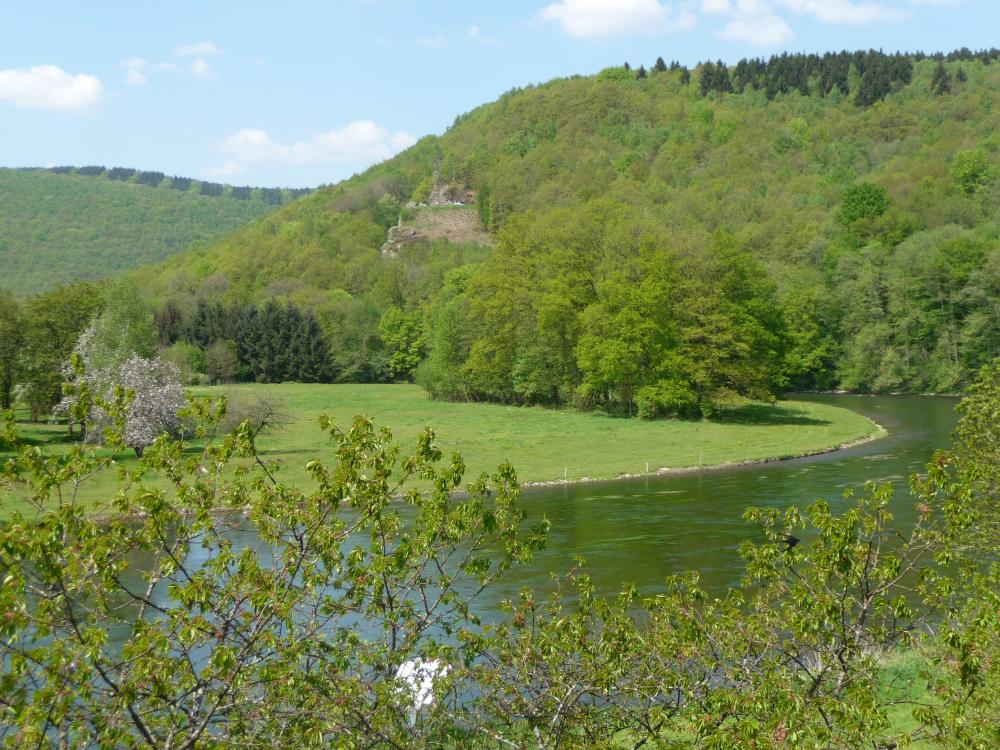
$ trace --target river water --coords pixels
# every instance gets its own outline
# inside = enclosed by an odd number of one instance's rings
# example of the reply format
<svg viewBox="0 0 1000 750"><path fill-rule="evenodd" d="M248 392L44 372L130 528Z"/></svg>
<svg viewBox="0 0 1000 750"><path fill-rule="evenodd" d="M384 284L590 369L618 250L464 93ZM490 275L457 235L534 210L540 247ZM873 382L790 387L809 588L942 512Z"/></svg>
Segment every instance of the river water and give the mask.
<svg viewBox="0 0 1000 750"><path fill-rule="evenodd" d="M896 491L892 509L901 528L913 524L914 510L908 487L909 475L921 471L935 450L947 447L956 422L956 399L942 397L829 395L809 395L802 398L849 408L870 417L889 431L887 437L848 449L812 457L705 472L537 489L524 493L524 504L531 518L546 517L553 523L547 546L527 566L515 570L478 603L479 611L492 611L503 598L513 596L522 585L537 590L551 589L551 572L569 570L577 556L582 557L601 594L612 595L625 583L635 584L644 595L658 591L667 575L697 569L708 592L719 593L739 585L744 567L737 551L742 541L761 537L741 516L748 506L785 508L794 505L804 507L822 497L835 509L846 507L842 496L848 488L861 491L868 479L892 483Z"/></svg>
<svg viewBox="0 0 1000 750"><path fill-rule="evenodd" d="M522 501L531 521L546 516L553 524L546 547L536 554L529 565L515 568L477 599L474 609L485 622L499 617L501 600L515 597L522 586L541 593L552 588L552 573L566 573L582 557L601 594L613 595L626 583L634 584L643 595L657 592L668 575L696 569L710 594L739 585L744 567L737 551L742 541L758 537L756 530L742 520L743 511L751 505L775 507L804 506L821 497L837 508L844 508L843 493L848 487L860 491L867 480L890 482L897 488L893 508L900 527L906 528L914 519L913 503L908 491L908 476L922 469L935 450L946 447L956 422L955 399L923 397L875 397L840 395L808 395L808 399L846 407L867 415L889 430L888 437L845 450L813 457L699 473L573 485L525 491ZM235 549L261 546L253 529L245 525L227 531ZM114 649L129 635L130 626L120 622L110 628L110 642ZM188 562L196 567L205 562L205 551L195 547ZM139 586L138 572L147 566L137 559L134 585Z"/></svg>
<svg viewBox="0 0 1000 750"><path fill-rule="evenodd" d="M837 394L810 394L801 398L851 409L872 418L886 429L889 436L854 447L816 456L693 473L527 489L521 500L531 522L546 517L552 524L546 546L535 554L529 565L515 567L478 598L474 609L487 621L498 615L502 600L515 597L523 586L540 593L553 589L552 573L567 573L581 557L600 594L615 595L626 582L635 585L643 595L662 590L666 576L696 569L707 592L718 594L740 585L744 564L737 551L744 539L761 540L761 534L741 517L749 506L784 508L795 505L803 508L822 497L837 511L846 507L845 490L862 491L867 480L891 483L896 488L892 508L899 527L906 530L914 521L914 505L907 486L911 474L921 472L935 450L948 447L957 419L955 398L916 396L868 396ZM228 532L236 548L258 545L253 528L241 527ZM193 562L200 565L199 550L192 550Z"/></svg>

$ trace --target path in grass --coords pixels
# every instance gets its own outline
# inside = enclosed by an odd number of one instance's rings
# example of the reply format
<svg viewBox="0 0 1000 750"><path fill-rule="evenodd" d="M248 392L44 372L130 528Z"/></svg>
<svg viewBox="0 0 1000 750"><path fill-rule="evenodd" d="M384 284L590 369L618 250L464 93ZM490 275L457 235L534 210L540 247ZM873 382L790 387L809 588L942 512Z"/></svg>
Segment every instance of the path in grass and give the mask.
<svg viewBox="0 0 1000 750"><path fill-rule="evenodd" d="M492 470L505 458L514 465L522 482L608 478L667 468L702 466L791 456L820 451L878 434L878 427L856 412L824 404L794 401L746 407L723 422L648 421L542 408L431 401L417 385L311 385L289 384L276 386L246 385L199 390L206 393L251 394L265 390L280 399L293 420L282 428L260 438L259 447L268 459L280 459L282 482L303 485L309 482L304 466L312 457L330 455L328 444L316 421L319 413L330 413L340 426L347 428L357 414L369 416L379 425L389 426L406 451L412 448L422 427L433 426L445 455L460 450L468 467L467 478ZM114 477L101 478L88 494L110 492ZM56 426L33 431L36 439L62 434ZM16 502L7 497L3 504L9 510Z"/></svg>

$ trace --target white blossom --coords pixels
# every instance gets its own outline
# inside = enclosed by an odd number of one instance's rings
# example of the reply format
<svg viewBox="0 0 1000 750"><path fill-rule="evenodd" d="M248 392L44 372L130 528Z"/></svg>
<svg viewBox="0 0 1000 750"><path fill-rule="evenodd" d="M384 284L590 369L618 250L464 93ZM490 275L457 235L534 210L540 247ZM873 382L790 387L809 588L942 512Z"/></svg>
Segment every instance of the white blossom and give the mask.
<svg viewBox="0 0 1000 750"><path fill-rule="evenodd" d="M185 403L183 388L180 382L180 372L175 365L160 358L147 359L134 355L120 367L118 382L127 391L135 392L128 409L125 422L126 431L125 438L126 444L139 451L165 433L173 435L178 432L180 425L178 413Z"/></svg>
<svg viewBox="0 0 1000 750"><path fill-rule="evenodd" d="M74 351L84 360L85 367L83 375L76 374L70 364L65 367L66 379L78 385L85 380L91 392L110 400L116 387L120 386L133 394L125 415L125 443L139 453L163 434L176 435L180 427L178 413L185 403L183 388L180 381L180 372L175 365L160 358L147 359L137 355L131 356L114 371L88 370L86 366L93 329L92 325L82 334ZM101 407L95 405L88 416L87 442L100 443L111 419ZM54 410L54 414L69 414L77 399L74 394L63 398Z"/></svg>

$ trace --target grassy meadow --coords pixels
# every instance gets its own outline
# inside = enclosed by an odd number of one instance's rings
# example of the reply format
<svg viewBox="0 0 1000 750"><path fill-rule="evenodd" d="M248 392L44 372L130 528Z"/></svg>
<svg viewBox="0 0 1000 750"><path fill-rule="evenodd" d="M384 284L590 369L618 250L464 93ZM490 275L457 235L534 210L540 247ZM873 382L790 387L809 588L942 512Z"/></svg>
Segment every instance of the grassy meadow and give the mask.
<svg viewBox="0 0 1000 750"><path fill-rule="evenodd" d="M283 483L303 486L309 481L304 467L311 458L329 456L326 438L317 423L318 414L329 413L339 426L348 427L356 415L364 415L391 429L405 450L413 446L418 433L427 425L434 428L445 456L459 450L467 463L469 479L507 459L514 465L522 482L608 478L667 468L695 467L792 456L826 449L875 434L879 428L857 413L830 405L795 401L772 405L752 404L717 421L638 420L547 408L433 401L416 385L317 385L285 384L281 385L242 385L196 389L199 394L224 394L241 401L264 391L281 403L288 420L283 426L263 435L257 442L266 460L278 460ZM64 426L20 424L21 437L49 451L65 450L67 444ZM94 480L83 497L98 506L113 490L116 480L111 472ZM8 491L1 499L0 516L25 505ZM135 460L131 453L120 456L125 466Z"/></svg>

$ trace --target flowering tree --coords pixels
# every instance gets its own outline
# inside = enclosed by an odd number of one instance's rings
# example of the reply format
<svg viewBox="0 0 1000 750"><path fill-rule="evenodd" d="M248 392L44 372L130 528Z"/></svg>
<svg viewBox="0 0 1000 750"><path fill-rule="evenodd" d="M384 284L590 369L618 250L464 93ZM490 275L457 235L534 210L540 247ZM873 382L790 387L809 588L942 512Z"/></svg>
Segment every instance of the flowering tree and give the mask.
<svg viewBox="0 0 1000 750"><path fill-rule="evenodd" d="M83 334L74 359L76 372L68 393L56 408L55 413L64 414L71 420L82 407L87 427L84 438L90 443L103 443L111 421L109 414L100 404L90 402L90 394L97 393L110 400L119 389L126 398L123 439L125 446L132 448L140 458L144 448L164 434L177 436L180 425L179 413L186 402L178 368L172 363L158 357L149 359L136 355L130 357L114 370L101 369L91 372L87 371L85 363L86 345L91 339L91 327Z"/></svg>
<svg viewBox="0 0 1000 750"><path fill-rule="evenodd" d="M148 359L134 355L122 365L118 374L118 384L128 393L132 394L126 410L124 442L141 457L144 448L152 443L163 434L177 435L180 425L179 413L185 402L184 393L180 381L180 372L174 364L158 358Z"/></svg>

